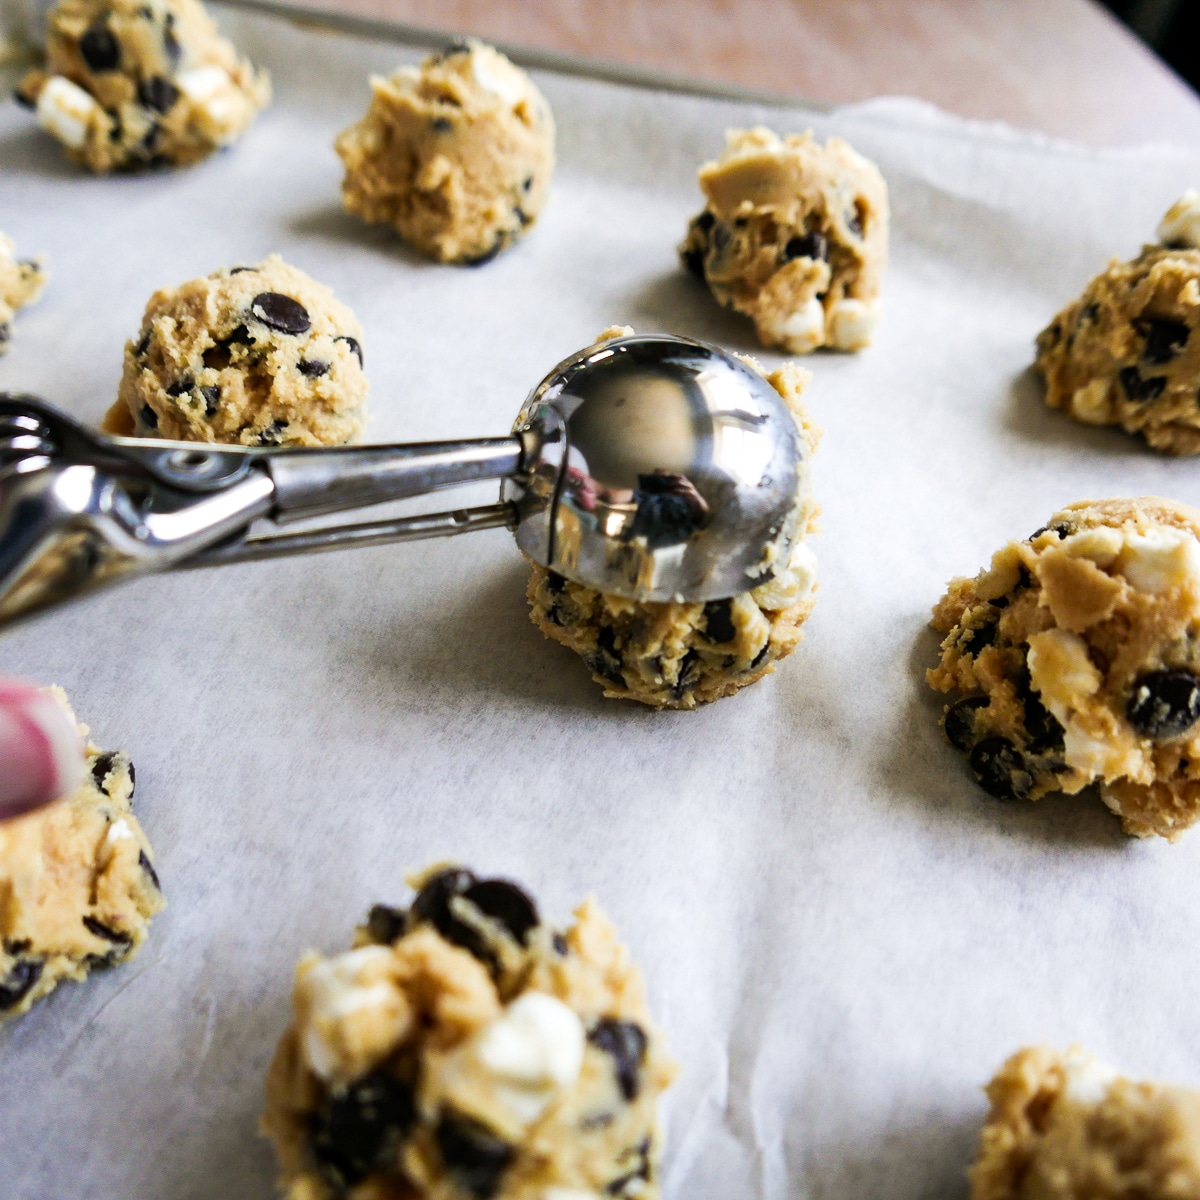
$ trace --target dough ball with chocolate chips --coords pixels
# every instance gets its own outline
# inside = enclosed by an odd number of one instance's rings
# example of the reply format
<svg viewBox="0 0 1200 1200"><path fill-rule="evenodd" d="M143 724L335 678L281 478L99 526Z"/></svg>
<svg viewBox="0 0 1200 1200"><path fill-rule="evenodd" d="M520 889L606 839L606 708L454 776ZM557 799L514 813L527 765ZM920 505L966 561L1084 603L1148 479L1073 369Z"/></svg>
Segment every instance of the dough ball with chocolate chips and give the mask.
<svg viewBox="0 0 1200 1200"><path fill-rule="evenodd" d="M124 435L258 446L337 445L356 440L365 426L368 383L363 371L362 330L352 312L325 287L274 255L257 266L228 268L156 293L149 301L138 336L126 344L123 374L117 400L104 421L105 431Z"/></svg>
<svg viewBox="0 0 1200 1200"><path fill-rule="evenodd" d="M0 232L0 354L7 352L12 336L12 322L17 310L37 300L45 284L47 276L37 261L15 259L13 252L13 242Z"/></svg>
<svg viewBox="0 0 1200 1200"><path fill-rule="evenodd" d="M943 636L940 665L926 673L929 684L939 691L962 693L944 712L946 738L966 755L979 784L997 800L1036 799L1052 791L1075 793L1092 783L1129 835L1174 838L1200 818L1200 511L1169 500L1145 498L1079 502L1060 511L1028 539L1007 545L993 556L991 566L973 579L956 578L934 610L933 625Z"/></svg>
<svg viewBox="0 0 1200 1200"><path fill-rule="evenodd" d="M1152 448L1168 455L1200 454L1200 254L1200 191L1189 191L1168 211L1158 229L1159 242L1147 246L1129 263L1115 259L1087 285L1080 297L1060 313L1038 337L1036 367L1046 381L1046 403L1089 425L1114 425L1143 437Z"/></svg>
<svg viewBox="0 0 1200 1200"><path fill-rule="evenodd" d="M59 0L48 16L46 65L25 75L16 97L35 110L39 125L58 139L71 158L99 173L164 164L190 164L237 140L271 96L268 76L240 57L229 41L222 37L200 0Z"/></svg>
<svg viewBox="0 0 1200 1200"><path fill-rule="evenodd" d="M693 219L679 251L685 267L705 282L721 305L752 317L762 345L803 354L823 346L851 352L868 346L878 321L882 280L888 254L889 216L887 187L878 169L840 138L830 138L823 146L808 133L783 138L763 127L729 131L722 155L700 167L699 181L706 198L705 208Z"/></svg>
<svg viewBox="0 0 1200 1200"><path fill-rule="evenodd" d="M555 126L548 103L526 74L490 46L473 40L455 44L416 67L401 67L389 77L371 77L372 101L365 118L339 135L335 145L346 169L342 192L345 209L369 222L390 225L417 250L444 262L478 264L489 260L522 235L534 222L547 200L554 163Z"/></svg>
<svg viewBox="0 0 1200 1200"><path fill-rule="evenodd" d="M981 1134L978 1160L970 1172L971 1200L1167 1200L1200 1195L1200 1091L1153 1082L1133 1081L1076 1045L1063 1053L1047 1046L1024 1048L1007 1061L986 1089L991 1108Z"/></svg>
<svg viewBox="0 0 1200 1200"><path fill-rule="evenodd" d="M527 591L532 621L547 637L580 654L607 697L636 700L656 708L690 709L732 694L766 675L802 641L801 627L815 607L816 559L803 538L815 530L818 508L812 496L808 472L804 469L796 501L796 536L788 562L759 587L731 598L702 603L638 601L592 589L533 563ZM768 380L789 406L811 453L820 437L800 398L810 374L788 363L769 374L751 357L742 360ZM668 476L661 487L662 504L655 507L660 519L687 520L695 502L704 503L686 478L682 489ZM602 333L597 342L634 334L632 328L615 326Z"/></svg>
<svg viewBox="0 0 1200 1200"><path fill-rule="evenodd" d="M63 979L84 980L93 969L109 967L132 959L146 939L151 918L165 906L148 841L131 810L135 778L133 763L121 752L105 752L88 743L86 781L67 797L18 819L0 823L0 1020L24 1013L37 1000L49 994ZM57 688L47 690L66 707L66 696Z"/></svg>
<svg viewBox="0 0 1200 1200"><path fill-rule="evenodd" d="M406 909L377 905L357 932L354 950L327 957L311 952L298 965L292 1018L269 1071L263 1129L276 1145L283 1193L293 1200L331 1200L348 1195L510 1200L597 1197L657 1200L662 1142L656 1104L676 1072L645 1005L642 977L594 900L586 900L562 933L544 923L532 898L515 884L452 866L431 869L412 881L417 893Z"/></svg>

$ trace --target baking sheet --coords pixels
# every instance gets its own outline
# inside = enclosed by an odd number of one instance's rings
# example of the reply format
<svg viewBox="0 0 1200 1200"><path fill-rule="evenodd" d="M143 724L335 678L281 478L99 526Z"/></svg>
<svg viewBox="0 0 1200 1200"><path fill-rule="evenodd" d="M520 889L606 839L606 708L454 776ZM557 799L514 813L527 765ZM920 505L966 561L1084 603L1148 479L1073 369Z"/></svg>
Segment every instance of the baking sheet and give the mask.
<svg viewBox="0 0 1200 1200"><path fill-rule="evenodd" d="M44 252L53 278L41 304L20 314L0 388L32 390L97 421L115 394L123 347L154 288L275 251L333 287L363 321L377 440L500 435L540 375L611 322L688 334L754 352L750 324L723 312L675 265L674 246L699 202L693 172L734 124L841 133L880 164L892 189L893 253L877 344L857 357L816 355L808 404L827 434L814 463L822 522L819 602L801 649L764 683L698 713L660 713L603 700L580 663L528 624L522 563L507 532L143 580L0 637L0 668L63 684L102 746L128 748L138 765L138 803L170 901L138 961L83 986L66 985L0 1040L0 1197L232 1198L271 1195L272 1153L254 1133L265 1067L288 1013L292 968L303 949L339 950L370 902L404 899L403 871L449 856L526 882L553 918L594 890L646 969L653 1006L684 1069L667 1102L666 1195L676 1200L959 1197L984 1105L978 1086L1022 1043L1081 1041L1133 1072L1200 1085L1200 831L1176 844L1130 841L1091 796L1005 807L982 796L935 724L941 703L921 682L937 643L924 624L948 577L976 571L1005 539L1034 530L1058 505L1086 496L1153 492L1200 504L1200 463L1160 460L1117 432L1082 428L1045 409L1027 371L1033 335L1112 253L1133 253L1180 190L1200 180L1200 160L1165 149L1101 154L950 119L917 104L881 103L821 116L538 75L558 119L561 160L550 205L528 240L480 270L437 267L341 213L332 136L366 107L366 76L418 55L224 11L222 25L274 75L278 99L238 148L187 172L102 180L81 175L10 101L0 106L0 224L24 254Z"/></svg>

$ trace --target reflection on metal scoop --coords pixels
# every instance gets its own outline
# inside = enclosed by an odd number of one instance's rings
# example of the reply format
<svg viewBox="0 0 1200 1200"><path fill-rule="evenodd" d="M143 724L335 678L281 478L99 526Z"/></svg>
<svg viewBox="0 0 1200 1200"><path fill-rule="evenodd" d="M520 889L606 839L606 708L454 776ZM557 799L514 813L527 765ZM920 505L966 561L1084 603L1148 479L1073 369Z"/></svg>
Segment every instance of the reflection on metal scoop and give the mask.
<svg viewBox="0 0 1200 1200"><path fill-rule="evenodd" d="M771 578L771 563L786 562L808 483L807 446L780 395L761 376L719 348L680 337L623 337L581 351L561 363L531 392L508 437L443 443L278 450L106 437L92 432L37 398L0 394L0 625L135 574L457 534L473 529L508 526L527 557L586 586L642 600L712 600L747 591ZM503 479L501 503L443 513L248 537L252 523L264 519L279 526L489 478Z"/></svg>

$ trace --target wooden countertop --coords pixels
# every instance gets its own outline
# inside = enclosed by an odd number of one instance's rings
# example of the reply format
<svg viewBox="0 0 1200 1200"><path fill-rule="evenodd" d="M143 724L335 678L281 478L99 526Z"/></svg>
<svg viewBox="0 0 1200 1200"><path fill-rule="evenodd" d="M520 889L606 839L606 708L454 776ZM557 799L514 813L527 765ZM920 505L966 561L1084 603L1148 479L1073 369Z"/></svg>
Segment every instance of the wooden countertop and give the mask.
<svg viewBox="0 0 1200 1200"><path fill-rule="evenodd" d="M1200 149L1200 98L1094 0L300 0L318 7L536 48L610 60L644 68L830 102L848 102L884 94L914 94L961 115L996 120L1102 145L1166 140Z"/></svg>

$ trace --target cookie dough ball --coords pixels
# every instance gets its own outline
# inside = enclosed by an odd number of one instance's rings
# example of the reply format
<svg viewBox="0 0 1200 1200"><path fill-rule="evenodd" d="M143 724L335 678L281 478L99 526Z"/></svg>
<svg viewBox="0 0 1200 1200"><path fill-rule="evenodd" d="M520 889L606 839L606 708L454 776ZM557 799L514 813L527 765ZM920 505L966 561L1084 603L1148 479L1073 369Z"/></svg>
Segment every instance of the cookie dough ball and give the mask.
<svg viewBox="0 0 1200 1200"><path fill-rule="evenodd" d="M868 346L878 321L882 280L888 253L889 210L886 184L877 168L838 137L830 138L823 147L808 133L780 138L765 127L729 131L723 154L700 168L699 181L707 199L704 210L692 220L679 252L686 268L706 282L719 303L753 318L762 345L805 354L821 346L853 352Z"/></svg>
<svg viewBox="0 0 1200 1200"><path fill-rule="evenodd" d="M123 435L258 446L337 445L356 440L365 426L368 383L362 369L362 329L350 309L333 297L332 291L274 255L255 267L234 267L157 292L149 301L137 339L127 343L118 399L104 421L105 431Z"/></svg>
<svg viewBox="0 0 1200 1200"><path fill-rule="evenodd" d="M348 1195L511 1200L581 1200L606 1196L656 1200L662 1140L655 1115L659 1098L675 1071L645 1006L642 977L594 900L586 900L563 933L543 923L533 900L515 884L447 866L415 878L416 896L406 910L377 905L357 933L354 950L327 958L311 952L299 964L294 994L294 1016L270 1066L263 1128L276 1144L284 1193L293 1200L325 1200Z"/></svg>
<svg viewBox="0 0 1200 1200"><path fill-rule="evenodd" d="M527 75L494 49L475 40L459 43L425 60L421 67L401 67L389 77L371 77L372 101L365 118L339 135L335 145L346 169L342 192L345 209L367 221L391 225L412 247L443 262L478 264L491 259L532 226L548 197L554 162L555 128L549 105Z"/></svg>
<svg viewBox="0 0 1200 1200"><path fill-rule="evenodd" d="M1200 1195L1200 1092L1126 1078L1076 1045L1064 1054L1047 1047L1025 1048L1012 1057L985 1089L992 1106L982 1133L978 1160L970 1172L972 1200L1169 1200Z"/></svg>
<svg viewBox="0 0 1200 1200"><path fill-rule="evenodd" d="M815 607L816 559L803 538L815 530L818 511L805 470L797 497L796 527L798 531L788 562L760 587L730 598L702 603L638 601L592 589L533 563L527 591L532 620L545 636L580 654L607 697L636 700L656 708L690 709L732 694L774 671L774 664L791 653L802 639L801 627ZM741 359L768 380L789 406L811 454L820 437L800 398L811 376L788 362L769 375L752 357ZM614 326L603 333L596 343L633 334L632 328Z"/></svg>
<svg viewBox="0 0 1200 1200"><path fill-rule="evenodd" d="M1200 324L1200 192L1190 190L1166 215L1158 228L1159 243L1145 246L1139 256L1128 263L1114 259L1038 337L1036 367L1046 381L1046 403L1089 425L1113 425L1142 436L1153 449L1172 455L1200 454L1200 338L1196 332Z"/></svg>
<svg viewBox="0 0 1200 1200"><path fill-rule="evenodd" d="M188 165L237 140L270 97L269 78L236 53L198 0L61 0L49 13L46 67L27 74L16 96L36 111L38 123L63 144L70 158L98 172L168 164Z"/></svg>
<svg viewBox="0 0 1200 1200"><path fill-rule="evenodd" d="M945 711L944 728L949 741L965 753L982 788L999 799L1035 799L1056 789L1073 794L1093 782L1128 834L1173 838L1200 818L1200 511L1168 500L1145 497L1081 502L1064 508L1028 539L1005 546L975 579L955 579L934 611L933 626L944 635L939 666L927 672L928 682L939 691L965 693Z"/></svg>
<svg viewBox="0 0 1200 1200"><path fill-rule="evenodd" d="M6 353L12 338L12 320L17 310L37 300L45 284L47 277L37 261L17 260L13 253L14 246L10 238L0 232L0 354Z"/></svg>
<svg viewBox="0 0 1200 1200"><path fill-rule="evenodd" d="M71 795L21 818L0 823L0 1013L0 1020L21 1014L65 979L84 980L92 970L115 965L132 959L146 939L151 918L165 906L148 841L131 810L134 791L134 767L126 754L103 750L88 743L85 782ZM65 705L67 697L58 689L47 689Z"/></svg>

